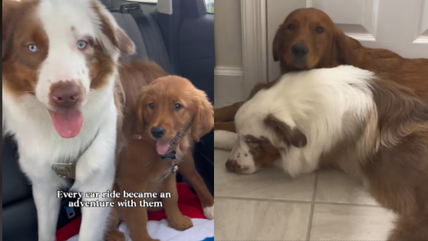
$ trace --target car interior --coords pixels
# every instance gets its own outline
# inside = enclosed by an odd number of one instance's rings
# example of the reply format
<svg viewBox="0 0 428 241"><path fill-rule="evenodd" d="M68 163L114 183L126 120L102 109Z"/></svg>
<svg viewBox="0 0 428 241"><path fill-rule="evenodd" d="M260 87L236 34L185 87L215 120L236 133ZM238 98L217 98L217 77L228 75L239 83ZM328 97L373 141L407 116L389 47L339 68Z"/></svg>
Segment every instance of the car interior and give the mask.
<svg viewBox="0 0 428 241"><path fill-rule="evenodd" d="M112 12L118 23L136 44L136 53L132 56L122 56L126 58L150 59L155 62L171 75L179 75L190 80L196 87L206 92L211 102L214 102L214 89L213 85L214 77L214 14L208 13L205 0L179 0L136 1L102 0L106 7ZM20 170L18 162L17 146L12 137L3 137L2 152L2 176L3 213L2 217L3 227L3 241L28 241L37 240L37 219L36 210L32 196L32 191L29 181ZM202 138L200 142L195 146L194 155L196 168L205 181L209 189L213 194L214 180L214 169L213 165L214 155L213 144L215 135L211 132ZM57 230L81 215L79 208L67 208L68 199L62 201ZM187 182L179 174L176 181Z"/></svg>

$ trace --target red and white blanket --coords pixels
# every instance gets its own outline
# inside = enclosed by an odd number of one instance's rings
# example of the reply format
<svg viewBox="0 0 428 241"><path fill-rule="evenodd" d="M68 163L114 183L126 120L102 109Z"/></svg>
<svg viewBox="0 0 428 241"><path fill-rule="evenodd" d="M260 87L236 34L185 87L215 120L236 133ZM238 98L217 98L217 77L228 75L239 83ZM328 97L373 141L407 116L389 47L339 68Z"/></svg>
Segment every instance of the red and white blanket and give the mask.
<svg viewBox="0 0 428 241"><path fill-rule="evenodd" d="M169 226L164 211L154 212L149 212L148 217L149 221L147 225L150 236L155 239L159 239L162 241L190 241L213 240L214 234L214 220L208 220L204 217L203 210L200 204L198 197L192 193L186 183L177 183L177 188L179 197L178 204L180 211L185 215L191 218L193 223L193 227L184 231L178 231L170 227ZM57 231L57 241L78 241L78 235L81 219L79 218ZM127 238L126 241L132 241L129 236L129 232L125 223L123 223L119 226L119 230L123 232Z"/></svg>

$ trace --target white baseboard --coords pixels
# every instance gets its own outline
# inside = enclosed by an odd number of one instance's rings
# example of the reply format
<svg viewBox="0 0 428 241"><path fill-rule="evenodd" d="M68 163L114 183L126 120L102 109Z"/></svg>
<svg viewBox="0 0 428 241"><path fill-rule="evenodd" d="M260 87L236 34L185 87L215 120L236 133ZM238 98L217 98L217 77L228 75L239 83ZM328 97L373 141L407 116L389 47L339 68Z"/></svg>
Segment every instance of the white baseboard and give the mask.
<svg viewBox="0 0 428 241"><path fill-rule="evenodd" d="M242 77L243 75L243 69L241 68L236 67L218 66L219 67L215 67L214 71L214 75L221 76L238 76Z"/></svg>

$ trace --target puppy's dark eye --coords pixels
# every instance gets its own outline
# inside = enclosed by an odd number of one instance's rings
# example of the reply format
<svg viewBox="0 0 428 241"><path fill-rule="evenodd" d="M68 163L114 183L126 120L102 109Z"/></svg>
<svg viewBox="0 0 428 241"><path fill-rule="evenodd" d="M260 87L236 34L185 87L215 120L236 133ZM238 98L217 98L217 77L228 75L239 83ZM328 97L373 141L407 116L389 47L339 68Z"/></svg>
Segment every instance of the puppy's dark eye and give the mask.
<svg viewBox="0 0 428 241"><path fill-rule="evenodd" d="M323 33L324 32L324 28L319 26L318 27L317 26L315 30L316 32L317 33Z"/></svg>
<svg viewBox="0 0 428 241"><path fill-rule="evenodd" d="M174 103L173 109L176 110L180 110L183 106L181 104L177 103L175 105Z"/></svg>
<svg viewBox="0 0 428 241"><path fill-rule="evenodd" d="M288 30L294 30L295 29L295 25L293 24L289 24L287 27Z"/></svg>
<svg viewBox="0 0 428 241"><path fill-rule="evenodd" d="M155 104L154 103L150 103L149 106L150 109L154 109L155 108Z"/></svg>

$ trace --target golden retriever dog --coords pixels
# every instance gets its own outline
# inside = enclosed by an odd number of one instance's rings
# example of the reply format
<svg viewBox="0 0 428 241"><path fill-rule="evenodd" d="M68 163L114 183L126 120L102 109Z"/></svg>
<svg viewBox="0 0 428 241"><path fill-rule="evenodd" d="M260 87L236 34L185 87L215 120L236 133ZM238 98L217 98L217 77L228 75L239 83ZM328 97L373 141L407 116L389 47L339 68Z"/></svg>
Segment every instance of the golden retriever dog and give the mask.
<svg viewBox="0 0 428 241"><path fill-rule="evenodd" d="M180 212L177 202L178 198L176 186L176 171L180 172L190 183L197 193L207 218L213 219L214 200L202 178L195 169L192 148L199 139L214 128L213 105L208 100L206 94L192 85L189 80L176 76L166 76L157 79L142 88L137 100L133 115L128 112L129 118L133 120L124 133L124 137L127 141L127 145L119 155L119 165L116 178L116 190L135 194L132 199L137 203L137 207L120 208L116 204L112 216L112 226L117 227L119 220L119 214L123 214L123 219L127 224L133 241L144 241L153 240L149 235L147 229L147 211L157 211L164 208L170 226L178 230L185 230L193 226L191 219ZM107 240L125 240L125 236L114 228L107 236ZM171 198L163 198L158 195L162 192L171 194ZM162 205L154 206L147 203L162 202ZM149 195L156 192L157 196Z"/></svg>
<svg viewBox="0 0 428 241"><path fill-rule="evenodd" d="M409 87L418 94L428 94L428 59L406 59L391 51L384 49L373 49L362 46L360 42L346 35L338 28L335 25L328 15L318 9L310 8L303 8L291 12L277 30L273 43L273 59L280 62L281 72L283 74L294 71L306 70L320 68L329 68L344 64L351 65L364 69L372 71L388 79ZM243 102L239 102L229 106L215 110L215 130L222 130L235 131L235 126L233 122L235 114ZM261 83L255 86L250 96L250 98L261 89L268 88L273 85L275 81L268 83Z"/></svg>

